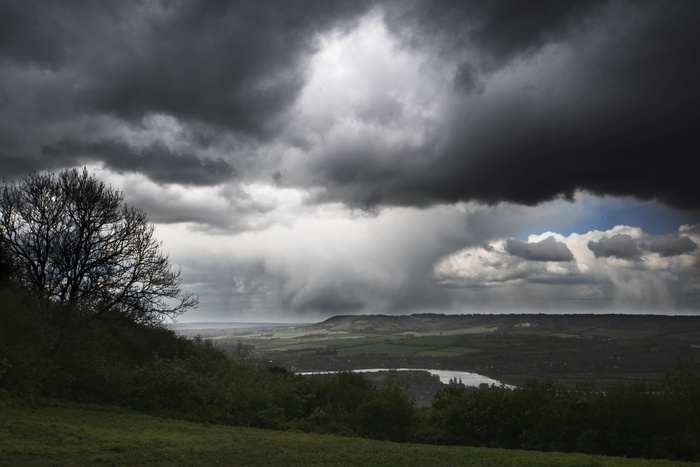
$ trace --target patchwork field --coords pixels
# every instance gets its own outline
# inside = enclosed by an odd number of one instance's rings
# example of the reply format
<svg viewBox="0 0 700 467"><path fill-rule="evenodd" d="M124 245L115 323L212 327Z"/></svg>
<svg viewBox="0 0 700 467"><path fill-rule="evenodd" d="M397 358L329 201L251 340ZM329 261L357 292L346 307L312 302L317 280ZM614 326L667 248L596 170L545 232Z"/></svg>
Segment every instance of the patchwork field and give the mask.
<svg viewBox="0 0 700 467"><path fill-rule="evenodd" d="M531 377L555 379L564 382L594 381L603 383L658 378L679 361L700 358L700 316L620 315L438 315L424 314L404 316L338 316L317 324L285 326L266 326L244 329L199 329L201 333L230 351L246 349L245 357L261 359L279 366L299 371L352 369L386 367L449 369L479 373L509 384L517 384Z"/></svg>

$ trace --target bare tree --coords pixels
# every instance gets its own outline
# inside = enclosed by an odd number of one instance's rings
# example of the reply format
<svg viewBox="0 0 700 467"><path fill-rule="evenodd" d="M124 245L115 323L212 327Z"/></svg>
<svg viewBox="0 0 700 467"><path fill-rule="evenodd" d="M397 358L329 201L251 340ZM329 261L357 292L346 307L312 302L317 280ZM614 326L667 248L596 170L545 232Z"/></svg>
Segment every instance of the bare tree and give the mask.
<svg viewBox="0 0 700 467"><path fill-rule="evenodd" d="M33 173L13 183L3 183L0 193L0 247L10 256L13 281L35 292L51 308L52 322L60 328L57 351L72 330L86 325L95 318L118 317L149 324L161 323L166 316L174 316L197 305L198 300L190 294L181 292L181 274L172 269L168 256L161 252L161 244L154 237L154 229L142 211L128 207L123 202L123 194L112 189L83 170L72 169L58 173Z"/></svg>

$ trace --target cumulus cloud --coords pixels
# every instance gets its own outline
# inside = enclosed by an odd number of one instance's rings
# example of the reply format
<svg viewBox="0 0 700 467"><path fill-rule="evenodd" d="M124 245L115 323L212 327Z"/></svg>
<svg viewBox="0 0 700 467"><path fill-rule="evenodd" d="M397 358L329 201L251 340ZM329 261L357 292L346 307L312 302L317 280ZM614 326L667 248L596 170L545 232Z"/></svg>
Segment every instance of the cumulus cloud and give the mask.
<svg viewBox="0 0 700 467"><path fill-rule="evenodd" d="M562 262L573 260L573 255L566 245L561 242L557 242L554 237L549 237L540 242L534 243L523 242L515 239L510 239L506 241L506 250L511 254L528 260L539 261L547 261Z"/></svg>
<svg viewBox="0 0 700 467"><path fill-rule="evenodd" d="M546 309L553 304L567 310L592 310L613 308L620 310L681 310L692 309L700 303L697 265L700 258L696 248L683 250L677 246L687 244L680 235L648 236L641 229L625 226L617 226L607 231L592 231L564 236L550 232L530 236L528 243L509 240L493 240L484 245L466 248L442 259L435 265L435 279L456 302L470 310L475 304L492 307ZM543 262L533 255L528 258L512 255L512 246L541 245L547 239L565 245L573 256L571 262ZM677 254L664 256L654 251L637 248L637 242L656 242L670 246L664 252L672 250Z"/></svg>
<svg viewBox="0 0 700 467"><path fill-rule="evenodd" d="M615 257L621 259L638 259L641 254L636 244L630 235L626 234L616 234L609 237L604 237L597 241L592 241L588 242L588 247L594 254L598 258L602 258Z"/></svg>
<svg viewBox="0 0 700 467"><path fill-rule="evenodd" d="M694 252L698 244L686 235L670 234L659 236L634 239L631 235L619 233L608 237L604 237L597 241L592 241L588 242L588 247L594 254L598 258L603 258L614 257L620 259L640 259L643 254L643 250L653 253L657 253L662 257L670 257Z"/></svg>
<svg viewBox="0 0 700 467"><path fill-rule="evenodd" d="M641 243L642 248L658 254L663 257L675 256L692 252L696 250L698 244L686 236L678 236L667 235L651 239L649 242Z"/></svg>

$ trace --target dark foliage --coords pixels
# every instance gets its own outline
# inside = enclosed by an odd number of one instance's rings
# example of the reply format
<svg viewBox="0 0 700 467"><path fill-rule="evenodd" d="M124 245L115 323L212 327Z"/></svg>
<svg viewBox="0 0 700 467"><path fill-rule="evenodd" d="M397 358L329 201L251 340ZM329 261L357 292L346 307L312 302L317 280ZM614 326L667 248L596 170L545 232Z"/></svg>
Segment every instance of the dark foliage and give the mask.
<svg viewBox="0 0 700 467"><path fill-rule="evenodd" d="M123 319L135 322L158 323L166 316L174 316L196 305L196 299L180 290L180 273L172 270L168 257L161 252L159 243L154 237L154 229L143 212L126 206L123 202L123 194L110 188L84 170L73 169L58 173L33 173L15 182L3 182L0 188L0 247L2 251L2 275L9 277L13 283L32 292L50 312L52 323L60 330L54 342L54 352L62 351L68 338L97 319Z"/></svg>
<svg viewBox="0 0 700 467"><path fill-rule="evenodd" d="M571 388L552 382L532 380L516 390L492 386L472 390L459 386L446 387L436 394L431 415L432 442L455 444L550 451L571 451L618 456L697 460L700 456L700 431L698 402L700 395L700 365L689 362L680 364L668 373L662 381L652 384L640 383L618 386L597 390L593 387Z"/></svg>
<svg viewBox="0 0 700 467"><path fill-rule="evenodd" d="M574 451L607 455L700 460L700 365L692 362L681 363L657 383L597 388L592 384L574 388L548 381L532 380L514 390L498 386L470 388L457 384L446 386L437 392L431 408L419 409L403 386L392 381L378 386L361 374L347 372L309 377L298 375L279 367L268 368L249 359L235 359L206 340L181 338L169 330L133 322L100 322L82 331L59 356L51 353L51 336L57 332L33 295L6 286L0 290L0 387L26 397L48 397L119 405L154 414L199 421L276 429L291 429L389 440L554 451Z"/></svg>

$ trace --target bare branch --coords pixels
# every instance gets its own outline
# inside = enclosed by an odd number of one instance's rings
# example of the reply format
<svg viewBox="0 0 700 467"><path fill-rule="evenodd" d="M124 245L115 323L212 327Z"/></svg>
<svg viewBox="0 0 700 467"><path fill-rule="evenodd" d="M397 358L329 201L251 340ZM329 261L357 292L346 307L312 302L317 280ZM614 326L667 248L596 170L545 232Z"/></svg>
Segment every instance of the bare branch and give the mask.
<svg viewBox="0 0 700 467"><path fill-rule="evenodd" d="M12 261L12 280L34 291L57 311L56 321L68 327L104 316L119 316L143 323L159 323L167 316L174 316L196 306L198 299L180 290L181 274L171 268L169 259L161 250L161 244L154 238L154 229L143 212L123 205L123 194L106 186L84 170L72 169L56 175L50 172L42 174L33 173L15 183L3 183L0 193L0 240L2 248Z"/></svg>

